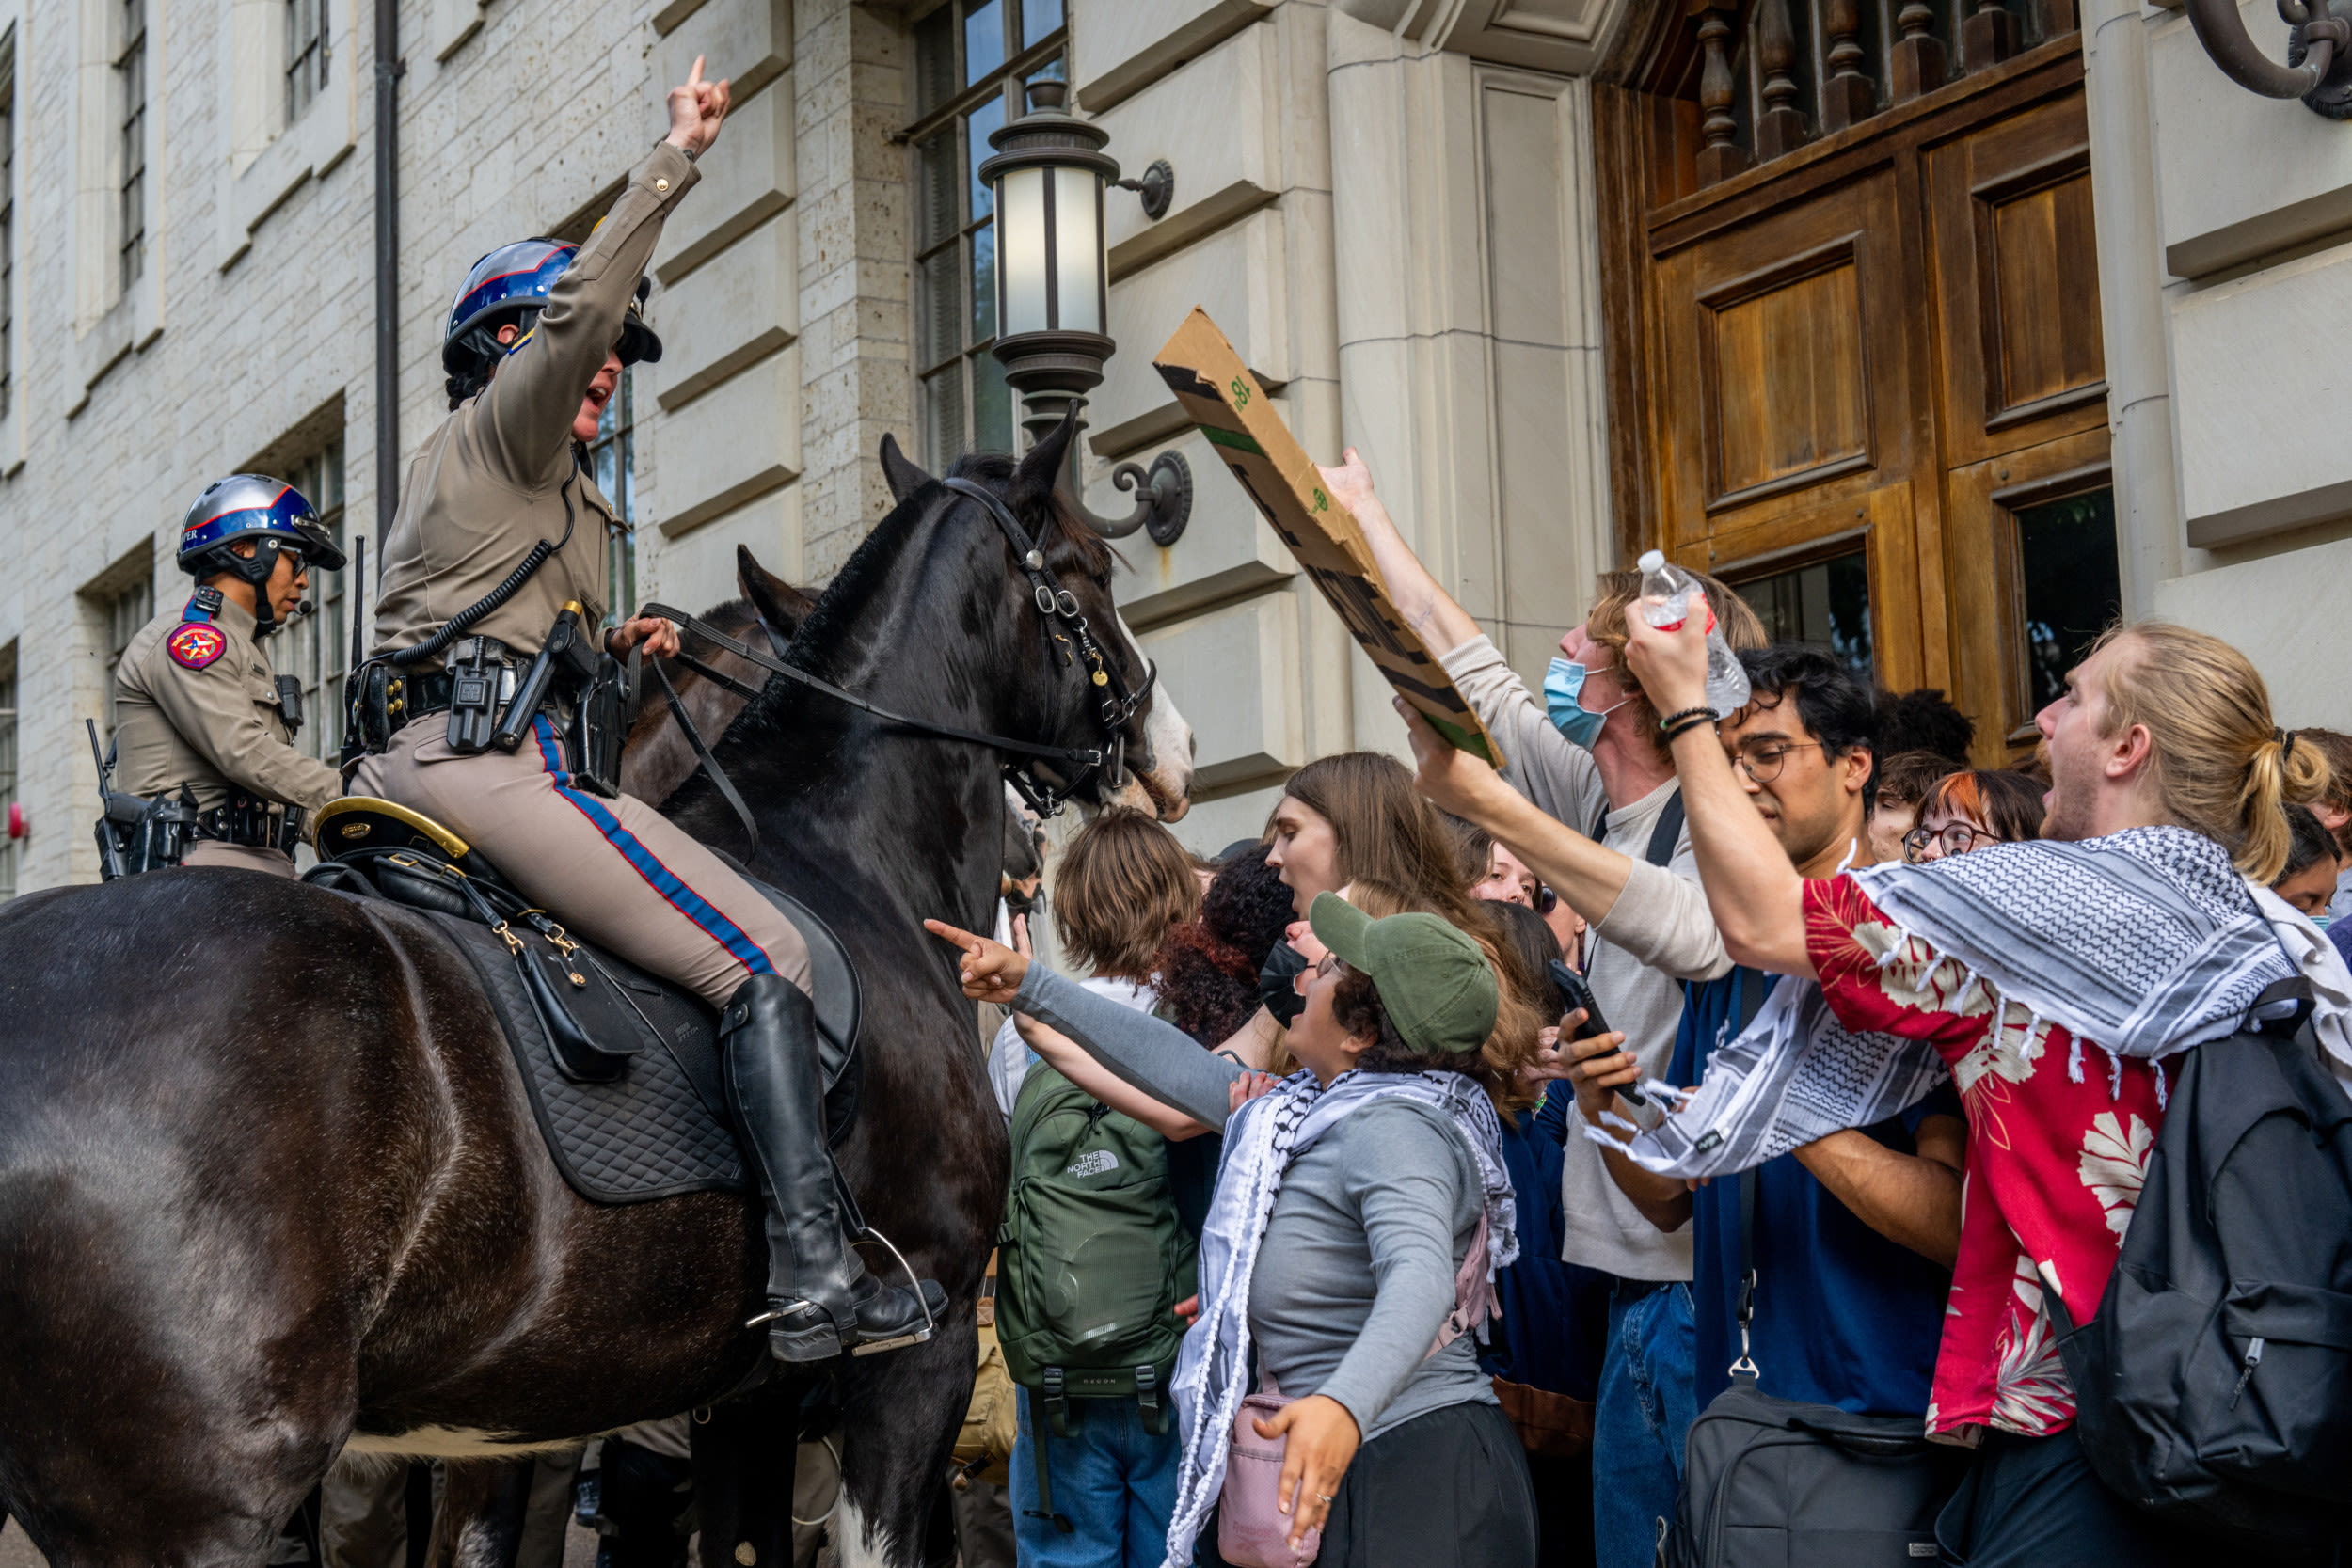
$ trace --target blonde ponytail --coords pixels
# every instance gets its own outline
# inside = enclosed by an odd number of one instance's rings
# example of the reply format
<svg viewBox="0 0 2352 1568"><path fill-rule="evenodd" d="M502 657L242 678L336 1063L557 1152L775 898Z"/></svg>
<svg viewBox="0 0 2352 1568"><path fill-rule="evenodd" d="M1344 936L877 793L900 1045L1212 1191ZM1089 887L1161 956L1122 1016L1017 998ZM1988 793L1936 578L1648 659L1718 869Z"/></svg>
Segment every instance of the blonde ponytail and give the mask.
<svg viewBox="0 0 2352 1568"><path fill-rule="evenodd" d="M2096 646L2116 646L2118 654L2106 674L2105 734L2112 736L2137 723L2151 736L2151 768L2161 803L2173 820L2221 843L2241 873L2264 886L2275 880L2287 863L2291 835L2282 807L2308 802L2323 794L2329 777L2328 762L2316 746L2296 746L2292 736L2274 727L2265 681L2242 653L2217 638L2167 623L2151 622L2111 629Z"/></svg>

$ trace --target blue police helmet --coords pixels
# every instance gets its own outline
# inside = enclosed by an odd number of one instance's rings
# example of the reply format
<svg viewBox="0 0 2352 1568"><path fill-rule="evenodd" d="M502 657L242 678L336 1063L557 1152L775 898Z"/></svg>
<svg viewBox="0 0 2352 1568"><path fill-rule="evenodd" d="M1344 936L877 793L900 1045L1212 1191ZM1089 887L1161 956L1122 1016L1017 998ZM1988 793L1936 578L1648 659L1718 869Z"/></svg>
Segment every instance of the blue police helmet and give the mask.
<svg viewBox="0 0 2352 1568"><path fill-rule="evenodd" d="M454 377L475 371L516 345L500 348L495 336L499 327L511 321L523 325L526 338L557 281L578 252L579 246L548 238L532 238L500 246L480 259L469 272L453 306L445 334L443 356L444 369ZM662 344L644 317L642 307L650 290L649 280L641 277L628 305L618 347L624 364L659 361Z"/></svg>
<svg viewBox="0 0 2352 1568"><path fill-rule="evenodd" d="M199 579L226 570L252 581L266 581L280 548L294 548L308 563L328 571L342 569L347 560L305 497L283 482L262 475L237 474L216 481L202 492L184 517L177 557L181 568ZM237 557L230 546L239 539L254 539L260 546L252 559Z"/></svg>

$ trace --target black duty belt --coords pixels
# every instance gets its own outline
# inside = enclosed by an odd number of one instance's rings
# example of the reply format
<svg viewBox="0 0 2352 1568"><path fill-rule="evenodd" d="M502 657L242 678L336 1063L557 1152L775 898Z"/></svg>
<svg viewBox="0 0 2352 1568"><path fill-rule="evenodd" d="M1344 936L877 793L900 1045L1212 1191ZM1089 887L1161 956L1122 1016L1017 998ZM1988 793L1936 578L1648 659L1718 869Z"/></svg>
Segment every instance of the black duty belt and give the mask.
<svg viewBox="0 0 2352 1568"><path fill-rule="evenodd" d="M222 842L250 847L276 849L291 855L301 840L307 813L302 808L289 805L276 811L241 797L230 804L199 814L196 825L196 837L201 841Z"/></svg>

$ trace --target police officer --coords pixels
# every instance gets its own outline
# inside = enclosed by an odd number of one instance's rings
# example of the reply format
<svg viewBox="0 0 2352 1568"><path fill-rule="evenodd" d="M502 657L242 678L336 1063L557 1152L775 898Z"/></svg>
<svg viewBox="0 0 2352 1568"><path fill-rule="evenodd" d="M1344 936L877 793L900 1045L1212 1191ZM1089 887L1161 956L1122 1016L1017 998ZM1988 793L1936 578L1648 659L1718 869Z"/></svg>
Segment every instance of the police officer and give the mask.
<svg viewBox="0 0 2352 1568"><path fill-rule="evenodd" d="M165 610L132 638L116 674L117 790L150 799L188 791L199 813L183 865L240 867L293 877L293 847L303 836L307 815L343 793L337 768L295 751L292 736L301 721L298 685L282 689L264 651L264 639L290 620L308 588L308 568L341 569L345 560L304 497L276 479L242 473L218 481L201 494L184 519L177 560L199 583L183 609Z"/></svg>
<svg viewBox="0 0 2352 1568"><path fill-rule="evenodd" d="M702 60L667 99L672 127L582 246L525 240L490 253L469 275L452 311L443 349L453 411L412 463L386 550L373 663L398 673L401 709L378 716L391 732L382 750L358 762L353 788L408 805L447 825L575 931L697 992L722 1014L728 1094L769 1195L771 1350L788 1362L885 1350L926 1338L946 1304L937 1285L886 1286L867 1273L844 1231L827 1148L807 952L798 931L744 879L641 800L587 787L599 773L549 710L518 717L505 692L542 650L602 622L609 598L607 531L619 525L586 471L584 450L627 363L660 357L660 342L638 310L644 271L668 214L698 178L695 160L714 140L728 103L728 84L704 82ZM607 656L675 654L677 630L664 620L635 618L602 636ZM469 705L496 700L514 750L487 743L488 716L469 717ZM368 692L390 689L373 673Z"/></svg>

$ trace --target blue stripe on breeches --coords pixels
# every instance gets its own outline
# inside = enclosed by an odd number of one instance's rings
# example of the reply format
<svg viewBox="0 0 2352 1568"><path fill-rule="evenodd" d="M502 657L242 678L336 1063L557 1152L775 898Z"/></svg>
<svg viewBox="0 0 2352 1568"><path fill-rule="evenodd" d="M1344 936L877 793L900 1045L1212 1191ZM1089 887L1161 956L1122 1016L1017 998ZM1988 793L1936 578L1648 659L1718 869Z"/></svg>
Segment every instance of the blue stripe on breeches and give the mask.
<svg viewBox="0 0 2352 1568"><path fill-rule="evenodd" d="M647 847L629 832L599 799L569 786L569 774L562 767L552 722L543 715L533 721L541 762L557 793L579 811L656 892L721 946L752 974L778 974L766 952L745 931L684 882Z"/></svg>

